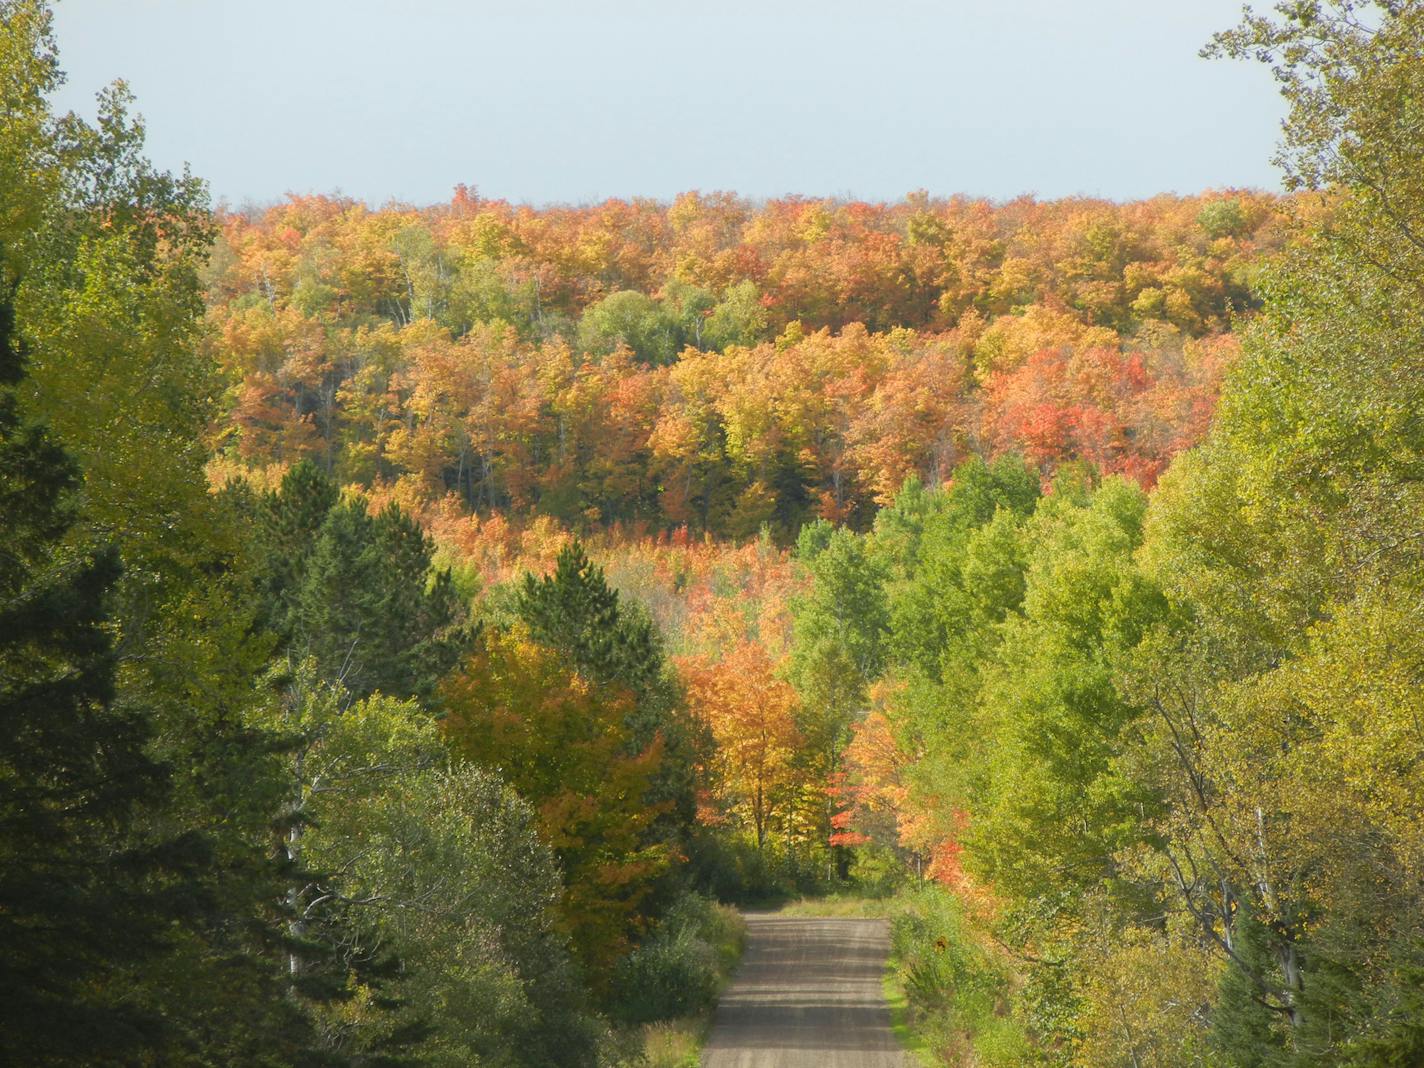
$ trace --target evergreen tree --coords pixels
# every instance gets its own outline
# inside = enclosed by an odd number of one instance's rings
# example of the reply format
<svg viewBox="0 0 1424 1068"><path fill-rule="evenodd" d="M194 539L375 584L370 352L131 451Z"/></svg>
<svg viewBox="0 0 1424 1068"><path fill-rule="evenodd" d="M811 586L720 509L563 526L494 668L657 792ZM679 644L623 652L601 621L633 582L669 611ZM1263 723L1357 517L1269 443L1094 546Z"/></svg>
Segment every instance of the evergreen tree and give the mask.
<svg viewBox="0 0 1424 1068"><path fill-rule="evenodd" d="M284 476L279 490L266 494L254 507L248 504L247 511L260 521L261 564L263 568L262 591L267 608L263 622L276 634L290 637L295 602L307 562L325 520L340 499L337 484L310 461L304 460L291 468ZM231 492L239 493L246 483L238 483Z"/></svg>
<svg viewBox="0 0 1424 1068"><path fill-rule="evenodd" d="M143 131L121 86L101 93L97 124L51 113L47 101L61 80L45 0L0 0L0 246L22 285L6 293L0 604L1 838L0 938L6 1019L0 1025L0 1059L9 1063L98 1062L290 1064L300 1062L310 1031L281 990L274 912L278 886L268 836L271 738L244 722L266 643L251 632L251 609L232 572L236 543L220 522L206 481L204 432L213 413L215 364L195 352L203 311L198 265L206 260L211 220L200 180L158 173L143 155ZM8 1055L44 1030L44 1055ZM22 382L15 317L28 344Z"/></svg>
<svg viewBox="0 0 1424 1068"><path fill-rule="evenodd" d="M526 574L514 608L536 641L558 652L569 664L598 683L623 687L633 695L633 705L626 721L631 746L642 750L661 737L665 756L647 801L669 805L669 814L659 823L663 833L682 836L695 817L695 768L706 740L686 716L682 697L667 668L657 627L640 605L621 603L618 592L607 584L602 568L590 561L582 545L576 541L560 552L553 574L542 577Z"/></svg>
<svg viewBox="0 0 1424 1068"><path fill-rule="evenodd" d="M619 681L630 687L644 675L646 665L631 661L623 630L618 593L607 585L602 569L589 560L580 542L575 541L560 552L553 574L539 577L526 573L516 606L517 614L525 621L534 640L560 652L572 665L603 683Z"/></svg>
<svg viewBox="0 0 1424 1068"><path fill-rule="evenodd" d="M1240 965L1222 970L1217 1001L1211 1016L1211 1041L1225 1062L1235 1068L1265 1068L1285 1052L1281 1032L1282 1020L1279 1013L1262 1002L1258 982L1253 982L1250 975L1265 976L1271 967L1267 930L1246 906L1237 913L1234 924L1233 950Z"/></svg>
<svg viewBox="0 0 1424 1068"><path fill-rule="evenodd" d="M313 657L320 677L358 698L377 692L400 697L432 698L436 684L471 641L465 614L448 570L432 570L433 543L416 522L394 504L372 517L363 497L340 503L337 485L315 465L305 460L288 471L278 490L257 498L242 481L229 486L223 496L230 510L254 532L251 565L256 574L259 626L271 631L294 662Z"/></svg>
<svg viewBox="0 0 1424 1068"><path fill-rule="evenodd" d="M393 505L373 518L362 499L335 506L327 515L302 569L292 606L291 650L300 657L314 656L320 675L359 698L377 692L400 697L431 697L439 678L452 666L465 643L460 608L448 571L431 576L432 543L414 522Z"/></svg>
<svg viewBox="0 0 1424 1068"><path fill-rule="evenodd" d="M164 1029L150 1009L129 1000L128 991L113 981L117 968L160 952L165 910L178 904L179 883L167 878L189 861L184 841L135 844L132 832L142 807L162 801L168 772L144 753L149 731L142 713L115 704L116 654L107 630L106 600L120 573L114 549L72 548L64 542L74 520L69 500L81 481L75 464L44 428L23 421L13 392L24 371L9 294L0 305L0 787L0 1007L0 1060L10 1064L81 1063L157 1045Z"/></svg>

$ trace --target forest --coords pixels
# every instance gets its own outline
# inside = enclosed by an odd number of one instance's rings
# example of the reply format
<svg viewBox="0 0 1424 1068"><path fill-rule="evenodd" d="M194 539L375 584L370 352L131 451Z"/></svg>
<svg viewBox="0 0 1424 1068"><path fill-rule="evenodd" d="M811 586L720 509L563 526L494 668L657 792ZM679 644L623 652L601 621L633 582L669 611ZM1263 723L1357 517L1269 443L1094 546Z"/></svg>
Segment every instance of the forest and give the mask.
<svg viewBox="0 0 1424 1068"><path fill-rule="evenodd" d="M675 198L529 207L459 189L430 207L304 194L265 206L214 206L201 178L156 169L127 87L105 89L93 122L52 108L63 71L46 0L0 0L0 1061L16 1065L242 1065L683 1068L742 939L735 907L838 894L870 899L891 921L894 977L929 1065L1287 1068L1424 1064L1424 123L1424 3L1353 0L1284 3L1212 38L1208 57L1267 63L1289 108L1278 153L1285 192L1228 189L1131 202L908 196L889 203L690 192Z"/></svg>

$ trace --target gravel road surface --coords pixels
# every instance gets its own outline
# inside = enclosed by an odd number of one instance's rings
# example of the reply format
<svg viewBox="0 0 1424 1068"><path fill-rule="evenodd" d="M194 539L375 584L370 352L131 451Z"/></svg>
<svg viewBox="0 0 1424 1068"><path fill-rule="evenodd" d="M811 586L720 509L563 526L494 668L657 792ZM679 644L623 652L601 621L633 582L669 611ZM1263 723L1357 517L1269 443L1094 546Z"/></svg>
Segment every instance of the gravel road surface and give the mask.
<svg viewBox="0 0 1424 1068"><path fill-rule="evenodd" d="M888 926L884 920L829 918L785 918L772 914L749 914L745 955L733 984L723 993L702 1059L703 1068L907 1068L908 1064L892 1031L882 985L888 946Z"/></svg>

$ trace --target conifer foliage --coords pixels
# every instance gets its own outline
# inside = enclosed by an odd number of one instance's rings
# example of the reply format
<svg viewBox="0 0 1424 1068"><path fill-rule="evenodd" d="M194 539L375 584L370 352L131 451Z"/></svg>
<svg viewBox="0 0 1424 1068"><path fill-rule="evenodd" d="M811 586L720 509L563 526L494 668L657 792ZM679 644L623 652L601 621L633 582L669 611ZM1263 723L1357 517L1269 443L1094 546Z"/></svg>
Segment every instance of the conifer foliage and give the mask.
<svg viewBox="0 0 1424 1068"><path fill-rule="evenodd" d="M393 503L374 515L362 496L341 502L337 486L310 461L289 470L277 490L257 497L240 484L227 490L256 530L258 587L263 596L262 614L293 663L312 658L319 676L357 699L378 692L391 696L431 698L437 681L453 664L468 641L465 609L459 604L449 572L432 568L433 545L423 530Z"/></svg>

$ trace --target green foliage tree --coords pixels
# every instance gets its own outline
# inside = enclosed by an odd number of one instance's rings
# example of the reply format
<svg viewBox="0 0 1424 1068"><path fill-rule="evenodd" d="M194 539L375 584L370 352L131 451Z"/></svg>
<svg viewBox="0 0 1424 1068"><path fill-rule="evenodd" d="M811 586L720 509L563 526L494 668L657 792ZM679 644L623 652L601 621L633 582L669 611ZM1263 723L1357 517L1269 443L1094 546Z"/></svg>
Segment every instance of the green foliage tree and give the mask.
<svg viewBox="0 0 1424 1068"><path fill-rule="evenodd" d="M1269 934L1258 920L1248 912L1238 918L1235 924L1233 950L1240 958L1242 965L1223 971L1211 1022L1211 1040L1223 1059L1234 1068L1264 1068L1279 1056L1284 1048L1283 1021L1280 1014L1263 1001L1252 976L1264 974L1271 969Z"/></svg>
<svg viewBox="0 0 1424 1068"><path fill-rule="evenodd" d="M440 1064L583 1065L591 1063L597 1037L567 947L553 925L560 876L551 850L535 836L533 812L493 775L464 765L452 768L437 722L416 703L378 695L357 700L318 676L314 662L307 660L282 681L280 699L271 706L272 728L291 740L286 802L280 822L288 882L286 893L288 975L291 992L315 1019L325 1056L343 1064Z"/></svg>
<svg viewBox="0 0 1424 1068"><path fill-rule="evenodd" d="M634 290L619 291L587 306L578 324L577 341L582 351L595 355L608 355L621 345L627 346L642 363L657 366L673 363L687 345L705 351L720 351L733 345L750 346L765 338L769 321L755 282L745 280L729 287L720 300L710 290L670 278L656 299Z"/></svg>
<svg viewBox="0 0 1424 1068"><path fill-rule="evenodd" d="M579 321L577 338L580 349L592 355L608 355L621 345L628 347L641 362L655 366L671 363L677 354L681 337L680 324L653 298L634 290L622 290L588 306Z"/></svg>
<svg viewBox="0 0 1424 1068"><path fill-rule="evenodd" d="M468 332L477 324L504 324L514 327L522 337L534 337L538 313L537 286L512 278L497 258L481 255L477 249L456 258L442 322L458 337Z"/></svg>
<svg viewBox="0 0 1424 1068"><path fill-rule="evenodd" d="M745 280L728 288L720 301L709 309L699 331L692 341L699 349L720 351L732 346L752 346L768 337L769 318L756 285L752 280Z"/></svg>
<svg viewBox="0 0 1424 1068"><path fill-rule="evenodd" d="M1141 542L1146 496L1134 486L1111 479L1086 499L1062 490L1044 498L1026 528L1027 557L1021 609L1002 624L1001 639L983 679L979 701L984 740L983 784L972 800L974 855L995 885L1023 899L1050 898L1071 890L1085 891L1117 876L1115 855L1140 839L1144 814L1153 811L1155 801L1118 772L1113 760L1123 747L1122 733L1142 712L1117 692L1114 657L1133 647L1166 608L1160 593L1139 575L1132 555Z"/></svg>
<svg viewBox="0 0 1424 1068"><path fill-rule="evenodd" d="M885 568L868 552L863 539L844 528L831 531L823 549L808 560L814 583L811 593L796 605L797 648L803 650L793 662L793 673L809 679L818 658L830 657L832 647L854 677L847 691L863 696L864 688L883 673L886 655L885 640L890 622L884 591Z"/></svg>
<svg viewBox="0 0 1424 1068"><path fill-rule="evenodd" d="M1018 607L1020 567L1011 559L993 571L997 577L993 585L968 580L964 572L968 547L984 525L993 522L996 530L975 552L982 557L991 547L1012 557L1012 529L1019 519L1032 512L1039 497L1039 476L1017 456L1005 456L988 463L974 456L957 466L948 489L927 494L912 482L904 495L877 517L873 542L876 554L887 562L895 575L891 608L890 654L899 662L913 666L931 680L940 679L946 659L972 660L984 651L971 636L982 634L985 624L1003 619L1003 612ZM978 566L993 569L986 556ZM974 578L990 579L990 570ZM988 603L997 593L998 603Z"/></svg>
<svg viewBox="0 0 1424 1068"><path fill-rule="evenodd" d="M142 759L167 770L165 789L126 810L119 801L128 770L112 767L115 807L87 863L72 855L67 879L77 888L112 882L114 935L130 929L121 898L159 864L150 888L167 894L161 940L106 963L102 978L79 995L143 1006L151 1028L115 1028L111 1048L140 1047L172 1063L291 1063L312 1051L310 1026L282 996L277 909L281 880L269 853L274 739L246 721L268 642L251 630L252 610L236 571L241 543L206 490L204 436L216 394L214 365L195 351L203 305L196 272L212 230L201 182L156 172L142 155L143 128L127 115L128 97L120 85L101 95L97 125L50 114L46 98L60 81L46 3L12 0L0 6L0 46L4 68L0 156L7 175L0 239L8 276L22 279L13 301L30 355L30 375L18 384L19 404L53 429L83 472L83 489L72 496L66 535L53 547L52 578L81 569L90 546L107 544L123 563L109 571L102 634L112 645L110 697L88 712L93 727L128 720L142 736ZM97 685L99 635L95 635L84 677ZM94 622L93 605L74 602L75 627ZM111 866L126 850L136 851L124 871ZM191 863L163 843L184 843ZM86 596L99 597L97 571Z"/></svg>
<svg viewBox="0 0 1424 1068"><path fill-rule="evenodd" d="M162 1046L164 1027L152 1009L112 980L131 963L149 960L164 948L165 910L181 902L183 887L174 877L203 857L189 855L193 842L144 840L140 833L143 809L163 803L169 773L146 752L150 728L143 713L116 703L117 656L108 630L108 602L120 571L117 552L65 543L75 521L73 498L81 482L76 465L45 429L22 419L15 394L24 370L9 292L0 296L0 537L6 548L0 555L0 821L0 935L6 947L0 977L6 1023L0 1029L0 1053L12 1063L83 1063L111 1051L135 1057Z"/></svg>
<svg viewBox="0 0 1424 1068"><path fill-rule="evenodd" d="M882 563L867 551L865 540L849 531L837 528L824 538L824 547L807 558L814 584L808 594L794 603L794 645L789 669L809 718L804 730L812 746L825 754L827 772L833 770L837 753L844 747L853 718L867 708L868 687L884 672L890 619L885 590L886 571ZM805 539L808 544L821 540L813 533Z"/></svg>
<svg viewBox="0 0 1424 1068"><path fill-rule="evenodd" d="M425 1031L418 1050L421 1063L453 1066L483 1063L578 1068L595 1063L598 1031L564 937L556 932L555 912L560 890L560 873L551 848L537 836L534 811L498 778L467 764L451 768L440 764L390 777L355 807L335 792L318 798L309 850L315 867L345 872L340 890L356 902L353 943L368 952L375 946L391 946L403 965L387 992L401 1003L397 1020ZM419 709L409 709L404 718L425 718Z"/></svg>
<svg viewBox="0 0 1424 1068"><path fill-rule="evenodd" d="M1396 1013L1412 997L1410 973L1422 945L1418 899L1399 877L1420 841L1396 821L1415 776L1399 760L1419 751L1419 739L1396 734L1419 653L1411 601L1418 588L1419 355L1424 332L1418 299L1424 252L1418 240L1424 192L1407 160L1424 149L1416 121L1424 13L1416 4L1283 4L1277 19L1253 14L1214 42L1211 52L1270 60L1290 109L1280 160L1291 184L1323 194L1324 213L1297 220L1298 243L1267 272L1265 314L1244 333L1244 357L1229 379L1217 422L1202 449L1173 467L1155 498L1143 559L1187 622L1151 636L1130 681L1155 711L1156 785L1174 805L1164 850L1177 900L1232 970L1223 987L1219 1041L1240 1046L1241 1064L1351 1063L1367 1047L1375 1063L1406 1063L1419 1056L1418 1036ZM1272 1014L1271 1028L1239 1024L1248 998ZM1395 740L1389 760L1371 742L1387 735Z"/></svg>
<svg viewBox="0 0 1424 1068"><path fill-rule="evenodd" d="M252 561L261 608L260 619L278 638L293 662L312 657L320 676L358 698L377 693L430 700L438 682L468 646L472 634L449 570L432 567L433 543L413 519L392 504L374 517L361 496L342 503L335 483L308 460L288 470L278 490L257 498L243 482L224 491L229 509L256 534Z"/></svg>
<svg viewBox="0 0 1424 1068"><path fill-rule="evenodd" d="M431 696L440 677L454 664L462 649L461 610L448 571L431 574L432 543L426 533L394 505L372 517L363 499L333 507L324 520L309 557L296 595L291 644L298 656L313 655L324 678L337 680L354 695L363 696L377 692L400 697Z"/></svg>
<svg viewBox="0 0 1424 1068"><path fill-rule="evenodd" d="M581 543L575 541L559 553L553 573L542 577L525 574L515 602L516 615L526 623L534 639L560 652L572 665L603 683L617 682L635 691L649 688L661 668L661 656L650 622L645 618L625 619L618 592L607 585L602 568L590 561Z"/></svg>
<svg viewBox="0 0 1424 1068"><path fill-rule="evenodd" d="M286 471L278 490L259 499L254 497L246 483L234 483L226 489L239 513L258 526L260 541L255 563L261 568L260 589L265 608L261 622L275 634L290 636L294 630L298 599L309 559L325 521L339 500L339 487L314 463L306 459Z"/></svg>
<svg viewBox="0 0 1424 1068"><path fill-rule="evenodd" d="M804 530L797 549L813 579L809 591L792 601L793 639L787 672L800 698L799 730L805 741L804 764L825 790L823 815L817 836L829 843L835 802L831 788L841 771L841 762L855 722L869 709L869 687L882 674L886 661L890 619L885 587L887 568L868 550L864 539L847 530L819 523ZM844 878L850 858L839 845L832 853L832 872Z"/></svg>

